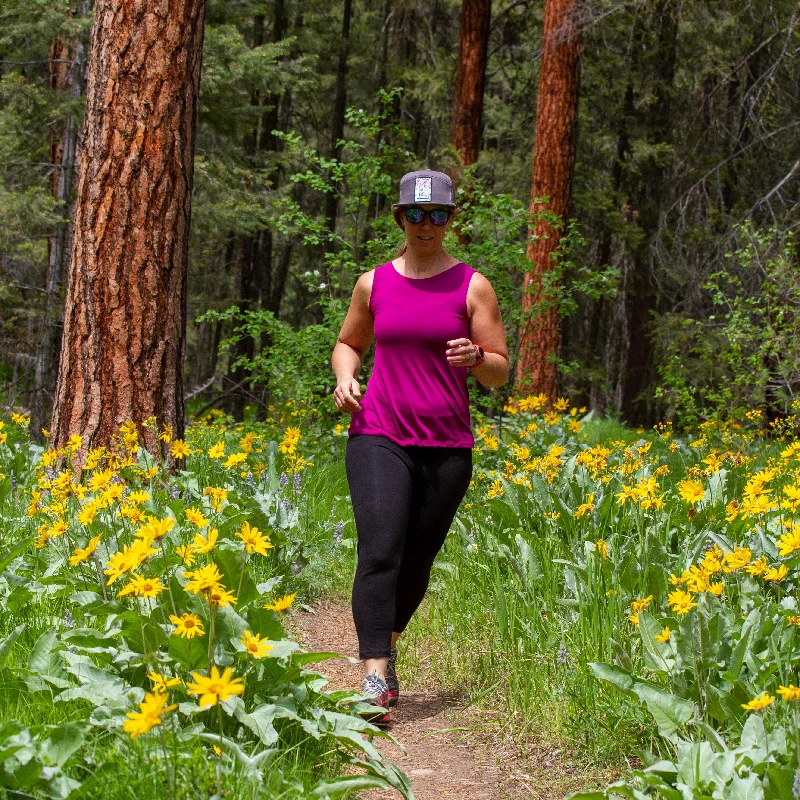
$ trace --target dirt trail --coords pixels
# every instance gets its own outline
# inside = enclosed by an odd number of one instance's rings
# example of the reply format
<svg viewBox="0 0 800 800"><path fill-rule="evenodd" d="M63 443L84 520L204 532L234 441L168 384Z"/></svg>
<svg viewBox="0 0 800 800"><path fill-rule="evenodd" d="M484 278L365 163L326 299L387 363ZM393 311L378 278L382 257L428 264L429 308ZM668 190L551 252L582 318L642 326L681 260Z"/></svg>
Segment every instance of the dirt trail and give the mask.
<svg viewBox="0 0 800 800"><path fill-rule="evenodd" d="M401 682L401 701L392 711L392 722L389 730L407 749L405 756L392 742L376 739L375 743L386 756L409 776L417 800L440 800L444 797L468 800L498 800L527 797L548 800L564 797L564 779L569 777L569 767L560 762L558 751L543 751L535 758L545 774L530 775L514 749L506 743L495 741L480 741L475 731L486 718L473 709L465 711L457 704L423 688L404 686ZM357 640L350 609L334 604L320 604L310 612L298 611L293 618L301 642L311 650L332 651L357 658ZM360 689L362 673L361 663L351 663L345 659L332 659L313 667L331 678L331 688ZM372 790L358 796L367 800L387 800L398 797L397 792Z"/></svg>

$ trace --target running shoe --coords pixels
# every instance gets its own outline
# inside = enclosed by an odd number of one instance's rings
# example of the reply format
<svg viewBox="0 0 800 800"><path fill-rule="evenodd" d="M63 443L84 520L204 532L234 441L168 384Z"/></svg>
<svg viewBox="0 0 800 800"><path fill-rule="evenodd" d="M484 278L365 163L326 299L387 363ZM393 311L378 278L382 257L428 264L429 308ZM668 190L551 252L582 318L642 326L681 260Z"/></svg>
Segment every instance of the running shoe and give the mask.
<svg viewBox="0 0 800 800"><path fill-rule="evenodd" d="M364 701L387 710L386 712L374 711L368 711L362 712L361 716L376 724L385 724L391 722L391 715L388 710L389 704L389 689L386 682L378 675L374 674L369 674L364 677L362 684L361 694Z"/></svg>
<svg viewBox="0 0 800 800"><path fill-rule="evenodd" d="M396 706L399 700L400 690L396 669L396 663L398 652L396 647L392 647L390 651L390 655L386 673L386 682L388 689L388 707Z"/></svg>

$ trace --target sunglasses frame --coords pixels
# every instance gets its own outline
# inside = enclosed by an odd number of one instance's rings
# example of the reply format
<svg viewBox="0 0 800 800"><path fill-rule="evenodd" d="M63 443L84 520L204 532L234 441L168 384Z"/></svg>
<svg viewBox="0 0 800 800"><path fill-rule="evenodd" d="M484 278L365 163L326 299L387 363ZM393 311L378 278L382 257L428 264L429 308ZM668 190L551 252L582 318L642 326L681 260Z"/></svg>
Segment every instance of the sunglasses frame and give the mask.
<svg viewBox="0 0 800 800"><path fill-rule="evenodd" d="M437 227L444 227L450 220L452 216L452 211L448 209L424 209L414 206L413 206L403 208L403 216L406 222L410 224L422 224L427 217L431 224ZM408 219L407 213L409 210L413 210L422 212L422 218L416 222ZM443 223L435 223L431 215L435 212L442 212L447 214L447 217Z"/></svg>

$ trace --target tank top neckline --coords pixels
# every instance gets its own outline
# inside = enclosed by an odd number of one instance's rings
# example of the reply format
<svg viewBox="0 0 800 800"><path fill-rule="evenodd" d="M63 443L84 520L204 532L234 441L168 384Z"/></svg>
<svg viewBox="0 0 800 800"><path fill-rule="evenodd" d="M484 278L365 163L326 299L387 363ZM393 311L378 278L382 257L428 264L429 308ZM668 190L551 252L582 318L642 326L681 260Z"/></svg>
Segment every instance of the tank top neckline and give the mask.
<svg viewBox="0 0 800 800"><path fill-rule="evenodd" d="M388 265L395 274L399 277L409 281L421 281L430 280L441 276L462 265L466 266L465 262L460 262L440 272L433 275L421 278L413 278L400 274L394 265L393 261L389 261Z"/></svg>

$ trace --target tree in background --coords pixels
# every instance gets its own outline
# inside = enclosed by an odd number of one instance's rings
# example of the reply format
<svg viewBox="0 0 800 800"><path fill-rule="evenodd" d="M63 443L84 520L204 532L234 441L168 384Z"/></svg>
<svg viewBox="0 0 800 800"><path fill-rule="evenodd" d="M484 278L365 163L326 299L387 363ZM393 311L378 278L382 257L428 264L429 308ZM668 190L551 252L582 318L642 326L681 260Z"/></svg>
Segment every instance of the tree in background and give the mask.
<svg viewBox="0 0 800 800"><path fill-rule="evenodd" d="M451 130L451 141L454 148L459 154L463 167L476 163L480 147L486 67L491 13L491 0L463 0L461 14L458 63L456 74Z"/></svg>
<svg viewBox="0 0 800 800"><path fill-rule="evenodd" d="M533 265L525 275L523 287L523 325L520 336L516 391L523 394L531 392L544 393L554 400L558 391L557 359L561 349L561 324L554 270L560 235L570 215L572 184L575 156L581 43L578 16L581 0L546 0L537 106L532 193L530 209L534 223L526 255Z"/></svg>
<svg viewBox="0 0 800 800"><path fill-rule="evenodd" d="M31 436L34 441L43 442L42 429L50 424L52 410L61 316L60 289L70 261L73 232L72 219L73 187L80 163L80 118L74 111L67 116L60 133L51 135L50 150L50 163L54 170L51 185L52 194L64 216L55 227L49 239L47 271L44 292L44 309L37 348L34 354L34 383L31 401ZM49 64L50 86L54 92L68 96L72 101L80 101L85 91L86 48L82 37L77 33L67 39L57 38L51 43ZM88 0L71 9L71 16L83 21L88 18L90 7Z"/></svg>
<svg viewBox="0 0 800 800"><path fill-rule="evenodd" d="M53 428L53 444L61 448L72 434L82 434L85 447L107 444L122 421L155 418L182 436L184 418L182 373L186 316L186 276L194 145L204 19L204 0L148 0L134 5L122 0L101 0L96 4L90 55L82 171L76 204L75 233L69 278Z"/></svg>

